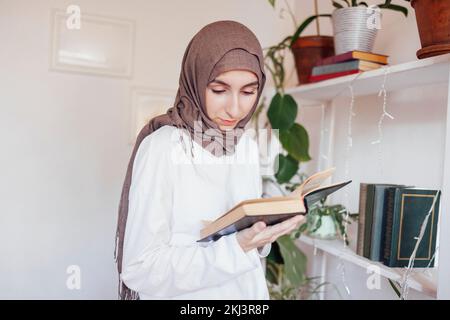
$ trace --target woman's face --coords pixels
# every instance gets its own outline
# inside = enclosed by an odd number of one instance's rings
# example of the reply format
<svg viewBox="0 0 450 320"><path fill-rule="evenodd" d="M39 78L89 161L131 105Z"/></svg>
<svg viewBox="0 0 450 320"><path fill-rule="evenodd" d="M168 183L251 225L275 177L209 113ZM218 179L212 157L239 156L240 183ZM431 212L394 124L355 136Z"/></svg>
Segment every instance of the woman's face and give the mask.
<svg viewBox="0 0 450 320"><path fill-rule="evenodd" d="M258 90L258 78L254 73L246 70L232 70L220 74L207 85L206 90L206 111L211 120L215 122L222 131L230 130L234 128L240 120L246 117L256 102Z"/></svg>

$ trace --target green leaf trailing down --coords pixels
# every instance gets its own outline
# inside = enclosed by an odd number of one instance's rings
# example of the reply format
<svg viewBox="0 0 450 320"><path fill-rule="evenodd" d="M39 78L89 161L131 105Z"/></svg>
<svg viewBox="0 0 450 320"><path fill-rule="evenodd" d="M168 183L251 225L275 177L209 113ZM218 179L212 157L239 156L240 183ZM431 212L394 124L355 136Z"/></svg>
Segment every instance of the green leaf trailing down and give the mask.
<svg viewBox="0 0 450 320"><path fill-rule="evenodd" d="M282 145L285 150L295 159L300 162L306 162L312 159L308 153L309 147L309 139L308 134L305 128L301 124L295 123L287 130L280 130L279 134L279 138Z"/></svg>
<svg viewBox="0 0 450 320"><path fill-rule="evenodd" d="M300 251L292 239L289 235L285 235L277 239L278 245L280 246L281 254L285 263L284 264L284 271L286 276L290 283L294 286L299 286L305 283L306 278L305 274L306 270L306 257L304 253Z"/></svg>
<svg viewBox="0 0 450 320"><path fill-rule="evenodd" d="M272 246L269 254L267 257L267 259L273 262L278 264L282 264L284 263L283 259L281 255L280 249L278 244L276 241L272 243Z"/></svg>
<svg viewBox="0 0 450 320"><path fill-rule="evenodd" d="M400 291L398 287L399 287L399 284L397 282L395 283L390 279L388 279L389 283L396 294L400 299L401 295Z"/></svg>
<svg viewBox="0 0 450 320"><path fill-rule="evenodd" d="M270 283L277 284L278 280L278 266L276 263L272 263L268 261L267 260L266 267L266 278Z"/></svg>
<svg viewBox="0 0 450 320"><path fill-rule="evenodd" d="M267 115L271 123L273 129L286 130L290 128L294 124L297 114L297 104L291 95L282 95L278 92L273 98L270 104Z"/></svg>
<svg viewBox="0 0 450 320"><path fill-rule="evenodd" d="M288 155L286 156L282 154L278 154L275 164L277 161L279 165L278 169L275 174L275 178L276 178L278 183L281 184L289 182L292 177L297 173L299 166L298 161L295 160L292 156Z"/></svg>
<svg viewBox="0 0 450 320"><path fill-rule="evenodd" d="M275 7L275 0L268 0L269 2L272 6L273 7Z"/></svg>
<svg viewBox="0 0 450 320"><path fill-rule="evenodd" d="M290 44L290 46L291 48L296 41L297 41L300 36L300 35L306 28L312 22L316 19L320 17L331 17L331 14L317 14L319 15L314 15L309 17L305 19L303 23L298 27L296 31L292 37Z"/></svg>

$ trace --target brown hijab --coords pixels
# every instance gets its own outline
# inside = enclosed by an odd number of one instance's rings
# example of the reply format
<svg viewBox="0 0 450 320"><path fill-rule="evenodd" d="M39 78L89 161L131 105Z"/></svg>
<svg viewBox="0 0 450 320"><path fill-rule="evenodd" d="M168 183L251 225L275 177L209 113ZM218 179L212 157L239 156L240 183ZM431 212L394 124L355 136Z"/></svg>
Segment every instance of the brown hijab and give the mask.
<svg viewBox="0 0 450 320"><path fill-rule="evenodd" d="M266 81L263 52L258 40L250 29L238 22L226 20L211 23L202 28L190 41L183 56L178 89L174 105L164 114L151 119L148 124L144 126L138 135L128 166L120 200L116 238L116 249L114 254L119 273L119 298L123 300L134 299L139 299L138 293L131 290L120 280L122 269L123 246L128 212L129 196L134 158L142 140L154 131L163 126L170 125L188 131L190 138L217 157L215 150L221 150L220 154L232 154L242 134L242 131L254 113ZM205 107L205 92L207 84L221 73L235 69L240 69L252 71L257 75L259 83L257 98L255 103L248 115L237 124L232 135L226 134L207 115ZM194 125L196 121L201 123L201 131L194 130Z"/></svg>

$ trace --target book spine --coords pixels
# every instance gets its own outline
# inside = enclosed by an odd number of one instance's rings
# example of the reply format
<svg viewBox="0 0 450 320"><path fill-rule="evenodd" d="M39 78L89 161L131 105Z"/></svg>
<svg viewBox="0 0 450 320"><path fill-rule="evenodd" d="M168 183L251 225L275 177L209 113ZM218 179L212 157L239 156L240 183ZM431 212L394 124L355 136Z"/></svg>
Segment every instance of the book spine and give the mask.
<svg viewBox="0 0 450 320"><path fill-rule="evenodd" d="M360 61L358 60L355 60L351 61L339 63L313 67L312 71L312 75L316 76L317 75L329 74L334 73L351 70L360 69Z"/></svg>
<svg viewBox="0 0 450 320"><path fill-rule="evenodd" d="M332 64L340 62L347 61L353 59L353 52L347 52L342 54L328 57L322 59L318 61L316 65L325 65Z"/></svg>
<svg viewBox="0 0 450 320"><path fill-rule="evenodd" d="M374 261L380 261L381 259L380 255L381 249L381 241L382 225L384 210L384 197L386 186L379 185L375 186L374 205L372 223L372 225L370 259Z"/></svg>
<svg viewBox="0 0 450 320"><path fill-rule="evenodd" d="M367 190L367 198L365 214L364 233L364 235L363 256L367 258L370 258L371 241L371 236L373 212L374 192L374 187L376 187L372 184L369 184Z"/></svg>
<svg viewBox="0 0 450 320"><path fill-rule="evenodd" d="M349 70L335 73L320 75L315 76L313 75L310 76L310 82L316 82L324 80L330 79L347 75L354 74L360 72L360 70L359 69L355 69L353 70Z"/></svg>
<svg viewBox="0 0 450 320"><path fill-rule="evenodd" d="M383 252L383 261L382 259L383 264L388 265L390 264L391 257L392 239L393 218L394 210L394 200L396 188L388 188L386 196L387 200L386 201L386 217L383 228L384 229Z"/></svg>
<svg viewBox="0 0 450 320"><path fill-rule="evenodd" d="M363 254L364 242L364 230L365 214L367 199L367 184L365 183L361 183L360 186L359 210L358 221L358 228L357 249L357 254L362 256Z"/></svg>

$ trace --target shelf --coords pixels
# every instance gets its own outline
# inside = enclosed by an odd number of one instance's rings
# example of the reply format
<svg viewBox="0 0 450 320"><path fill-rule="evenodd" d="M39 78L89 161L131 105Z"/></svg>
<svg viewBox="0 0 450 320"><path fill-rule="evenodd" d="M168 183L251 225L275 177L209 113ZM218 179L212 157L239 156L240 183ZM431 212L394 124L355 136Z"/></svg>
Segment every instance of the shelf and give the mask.
<svg viewBox="0 0 450 320"><path fill-rule="evenodd" d="M349 86L355 78L353 85L354 96L358 96L374 94L378 94L387 71L387 78L385 86L387 91L403 89L420 86L443 83L448 83L450 72L450 54L443 55L401 64L388 66L378 69L327 80L315 83L307 84L286 89L285 93L290 94L295 98L301 100L307 104L317 104L318 102L329 101L339 96L348 96L350 92Z"/></svg>
<svg viewBox="0 0 450 320"><path fill-rule="evenodd" d="M303 235L296 241L299 242L310 245L326 253L340 258L344 260L364 268L375 265L379 267L380 269L381 276L396 281L401 281L404 272L404 268L391 268L386 266L379 262L372 261L368 259L358 255L349 248L344 246L343 240L324 240L316 239ZM436 298L437 294L436 283L436 279L433 279L422 272L425 268L414 268L414 269L409 278L409 287L432 297Z"/></svg>

